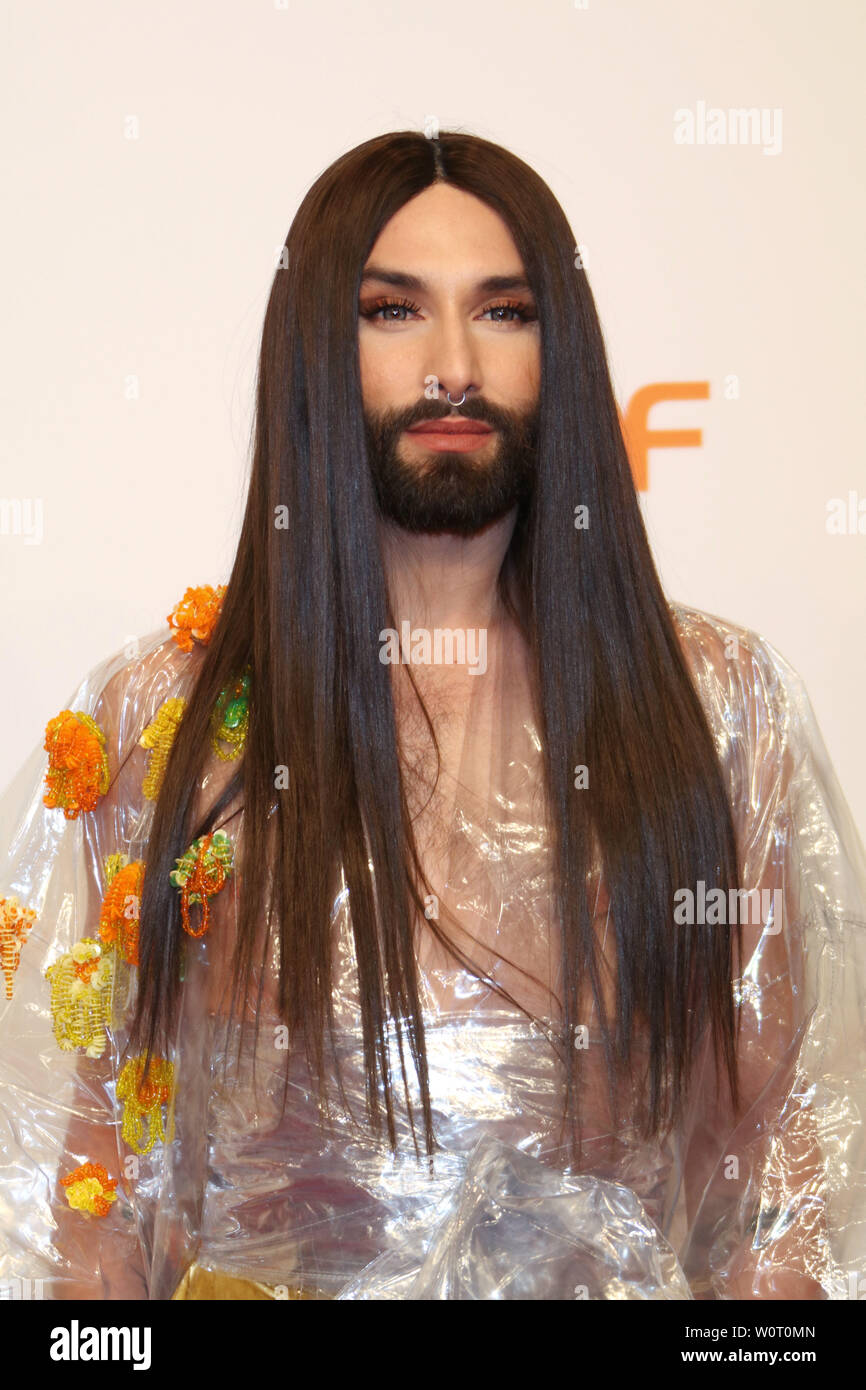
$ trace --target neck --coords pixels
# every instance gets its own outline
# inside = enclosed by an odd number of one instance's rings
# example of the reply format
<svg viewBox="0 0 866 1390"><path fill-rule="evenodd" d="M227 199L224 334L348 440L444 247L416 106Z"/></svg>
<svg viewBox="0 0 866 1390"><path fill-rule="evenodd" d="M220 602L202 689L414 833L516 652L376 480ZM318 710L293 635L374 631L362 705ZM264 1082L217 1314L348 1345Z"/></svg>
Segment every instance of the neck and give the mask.
<svg viewBox="0 0 866 1390"><path fill-rule="evenodd" d="M502 615L497 580L512 535L517 514L515 509L474 536L466 538L450 534L416 535L385 521L380 524L382 552L393 619L397 625L407 619L413 627L436 628L488 628L496 625Z"/></svg>

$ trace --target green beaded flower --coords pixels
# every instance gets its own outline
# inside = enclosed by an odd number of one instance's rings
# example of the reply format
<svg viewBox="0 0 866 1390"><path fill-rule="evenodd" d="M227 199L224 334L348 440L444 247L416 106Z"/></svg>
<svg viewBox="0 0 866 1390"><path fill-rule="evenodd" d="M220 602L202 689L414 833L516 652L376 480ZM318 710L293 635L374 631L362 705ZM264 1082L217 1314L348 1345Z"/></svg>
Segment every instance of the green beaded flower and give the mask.
<svg viewBox="0 0 866 1390"><path fill-rule="evenodd" d="M236 759L241 753L248 729L249 717L250 673L248 669L221 692L213 712L211 721L213 749L218 756L226 761Z"/></svg>

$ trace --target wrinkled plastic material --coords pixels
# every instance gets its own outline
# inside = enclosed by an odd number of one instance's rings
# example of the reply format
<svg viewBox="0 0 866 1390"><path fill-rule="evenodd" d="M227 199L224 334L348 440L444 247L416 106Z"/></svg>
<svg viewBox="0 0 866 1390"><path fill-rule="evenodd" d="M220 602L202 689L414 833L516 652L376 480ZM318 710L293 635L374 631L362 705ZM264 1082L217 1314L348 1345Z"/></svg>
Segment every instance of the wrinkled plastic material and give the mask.
<svg viewBox="0 0 866 1390"><path fill-rule="evenodd" d="M90 672L64 707L92 715L106 735L111 784L94 809L71 821L43 804L47 752L37 747L0 802L0 897L13 895L38 915L21 952L12 999L0 1001L0 1293L24 1297L34 1286L50 1298L171 1298L192 1263L270 1288L301 1285L308 1296L341 1299L538 1298L642 1299L859 1297L866 1277L866 1009L866 858L799 676L762 637L696 610L670 605L712 730L734 813L743 886L769 890L770 914L744 932L747 966L733 985L742 1012L740 1066L746 1108L735 1121L706 1051L682 1126L663 1142L642 1140L628 1121L607 1132L600 1036L591 1018L581 1074L587 1099L584 1154L578 1173L561 1138L562 1070L546 1029L556 1025L549 994L529 978L557 984L558 948L552 925L547 829L538 819L540 744L517 669L505 656L483 679L496 682L493 709L479 699L445 777L448 833L427 862L444 904L467 934L458 944L540 1022L533 1022L421 934L418 957L437 1151L432 1168L414 1152L392 1025L398 1153L369 1132L349 896L340 873L332 905L337 1043L348 1111L336 1099L326 1125L301 1051L288 1058L288 1102L281 1112L287 1054L280 1047L272 962L264 984L253 1085L251 1037L225 1025L222 1001L237 906L238 874L215 897L208 935L189 941L176 1048L173 1128L133 1164L121 1133L117 1062L127 1035L120 1017L100 1058L60 1050L53 1034L47 969L83 937L96 937L107 854L145 860L154 804L141 793L148 755L138 740L164 700L191 690L202 651L181 652L166 628L143 641L133 659L119 653ZM69 1209L59 1179L86 1161L102 1163L118 1181L118 1199L104 1218ZM201 784L201 805L211 801L236 766L211 758ZM233 805L220 820L237 846L243 843L243 807ZM409 1096L417 1122L420 1090L408 1059ZM610 931L601 884L596 883L599 926Z"/></svg>
<svg viewBox="0 0 866 1390"><path fill-rule="evenodd" d="M377 1258L339 1293L339 1299L662 1300L691 1298L689 1287L672 1248L650 1221L635 1194L626 1186L590 1176L568 1177L492 1137L479 1139L469 1158L462 1178L441 1212L433 1212L430 1230L419 1224L401 1244Z"/></svg>

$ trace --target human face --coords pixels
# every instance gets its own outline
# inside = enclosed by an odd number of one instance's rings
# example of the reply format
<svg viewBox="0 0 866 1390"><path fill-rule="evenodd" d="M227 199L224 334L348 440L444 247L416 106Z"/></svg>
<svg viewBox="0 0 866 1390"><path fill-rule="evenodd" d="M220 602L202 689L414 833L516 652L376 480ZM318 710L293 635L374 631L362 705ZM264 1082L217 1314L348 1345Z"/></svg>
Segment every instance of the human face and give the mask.
<svg viewBox="0 0 866 1390"><path fill-rule="evenodd" d="M384 227L366 263L359 299L359 351L369 461L382 514L411 531L473 534L529 497L534 473L540 369L540 334L536 304L511 235L502 219L482 201L446 183L436 183L404 205ZM431 428L442 421L474 427L475 432L443 433ZM467 400L455 408L447 401L446 390L458 400L465 390Z"/></svg>

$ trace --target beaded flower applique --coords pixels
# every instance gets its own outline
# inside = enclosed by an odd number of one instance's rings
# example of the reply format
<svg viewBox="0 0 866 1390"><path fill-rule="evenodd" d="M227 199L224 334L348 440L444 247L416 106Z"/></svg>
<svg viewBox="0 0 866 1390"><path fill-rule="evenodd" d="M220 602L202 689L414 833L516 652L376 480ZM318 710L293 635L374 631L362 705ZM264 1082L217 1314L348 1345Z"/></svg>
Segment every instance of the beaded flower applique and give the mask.
<svg viewBox="0 0 866 1390"><path fill-rule="evenodd" d="M167 616L166 620L173 629L172 637L181 650L188 652L192 650L194 640L204 646L208 644L220 612L227 586L219 585L215 589L209 585L195 587L191 586L186 589L183 598Z"/></svg>
<svg viewBox="0 0 866 1390"><path fill-rule="evenodd" d="M65 1052L84 1047L87 1057L96 1058L103 1054L107 1041L107 1029L116 1025L128 999L129 987L129 974L122 962L110 948L105 949L95 938L84 938L44 971L50 983L52 1026L59 1047Z"/></svg>
<svg viewBox="0 0 866 1390"><path fill-rule="evenodd" d="M138 952L140 909L145 865L143 861L126 862L126 855L111 855L105 860L106 888L100 912L99 937L104 946L116 949L129 966L139 966Z"/></svg>
<svg viewBox="0 0 866 1390"><path fill-rule="evenodd" d="M29 932L36 918L36 912L32 909L22 907L16 896L8 898L0 898L0 968L4 973L6 985L6 998L11 999L13 995L13 976L18 967L22 948Z"/></svg>
<svg viewBox="0 0 866 1390"><path fill-rule="evenodd" d="M76 819L80 812L93 810L99 798L109 788L109 766L105 746L106 740L103 731L90 716L80 711L65 710L47 722L44 746L49 755L49 764L45 778L47 789L43 802L50 810L61 806L67 819Z"/></svg>
<svg viewBox="0 0 866 1390"><path fill-rule="evenodd" d="M159 794L172 745L186 707L186 701L181 697L168 697L160 706L153 721L145 728L139 740L140 746L151 751L145 776L142 785L143 796L150 800L156 800Z"/></svg>
<svg viewBox="0 0 866 1390"><path fill-rule="evenodd" d="M103 1165L97 1163L87 1162L59 1180L66 1190L65 1195L70 1207L88 1218L92 1216L102 1217L108 1214L111 1204L117 1200L117 1179L112 1179Z"/></svg>
<svg viewBox="0 0 866 1390"><path fill-rule="evenodd" d="M224 761L234 760L240 755L247 735L249 720L250 671L246 671L222 691L213 712L211 722L213 750Z"/></svg>
<svg viewBox="0 0 866 1390"><path fill-rule="evenodd" d="M162 1112L162 1106L170 1106L174 1082L174 1068L171 1062L159 1057L152 1058L147 1081L141 1081L147 1056L141 1055L126 1061L118 1079L116 1095L124 1104L121 1133L124 1140L139 1155L147 1154L157 1141L164 1142L166 1138Z"/></svg>
<svg viewBox="0 0 866 1390"><path fill-rule="evenodd" d="M183 855L176 860L177 867L169 875L171 884L181 890L181 911L183 928L191 937L202 937L209 929L209 899L221 890L232 867L233 850L230 838L224 830L217 830L195 840ZM190 922L190 904L202 904L201 925L195 929Z"/></svg>

